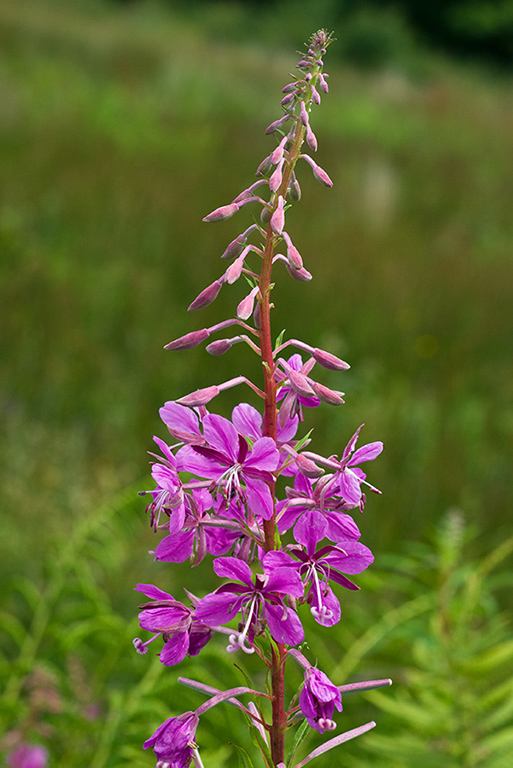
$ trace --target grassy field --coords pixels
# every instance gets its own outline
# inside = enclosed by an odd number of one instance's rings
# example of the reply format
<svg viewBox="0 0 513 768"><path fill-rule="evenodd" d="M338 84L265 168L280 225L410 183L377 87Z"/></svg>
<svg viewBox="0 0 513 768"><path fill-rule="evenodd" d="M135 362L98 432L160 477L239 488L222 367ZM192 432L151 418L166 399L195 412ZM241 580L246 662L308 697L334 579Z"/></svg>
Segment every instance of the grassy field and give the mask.
<svg viewBox="0 0 513 768"><path fill-rule="evenodd" d="M88 617L100 612L104 628L75 664L65 709L76 714L67 737L59 731L59 712L51 714L56 765L145 765L134 747L152 730L156 710L165 714L166 682L157 683L156 709L142 716L132 698L121 707L127 718L106 730L76 713L77 668L89 670L99 652L107 659L90 692L82 686L83 707L109 690L110 724L116 719L116 696L139 684L146 670L140 658L126 662L110 633L135 634L133 584L162 577L180 586L180 577L155 566L145 552L154 546L135 489L148 487L146 452L153 434L164 434L156 412L164 401L243 372L259 375L245 349L236 348L223 358L208 358L201 348L184 353L163 352L162 346L177 336L232 315L243 288L222 292L214 305L192 317L184 311L192 298L223 271L219 256L239 230L235 220L212 227L200 222L205 213L229 201L254 178L255 168L274 145L263 129L279 115L280 90L295 62L294 50L217 41L206 26L165 12L156 5L119 7L102 3L0 0L0 408L0 477L2 485L2 578L14 588L5 608L20 625L7 634L4 673L18 660L2 713L9 728L27 713L26 676L41 652L46 671L63 675L59 659L75 657L71 642L43 642L49 626L57 633L60 581L54 563L64 562L78 588L65 604L81 648ZM387 557L433 535L449 509L468 525L468 558L482 558L511 536L513 403L512 310L513 91L510 83L433 60L429 67L362 72L327 63L331 91L314 117L319 144L318 160L335 181L333 190L325 190L304 172L302 209L290 213L288 226L315 280L306 285L284 280L276 286L276 329L339 353L353 365L341 382L327 373L324 381L346 391L346 405L314 414L315 448L338 454L353 430L364 420L367 440L384 439L386 451L373 468L371 481L384 491L361 518L362 538L377 554L378 577L367 585L370 597L359 595L362 607L347 606L358 631L401 603L407 585L386 586ZM366 650L364 668L383 676L402 659L399 639L377 656ZM500 578L492 584L497 601L476 609L479 616L497 617L512 601ZM436 571L435 554L406 557L407 568ZM49 615L39 621L41 645L33 642L32 608L43 600ZM120 723L138 720L129 733L125 762L119 761ZM358 640L345 628L338 640L346 652ZM235 402L231 392L219 398L220 412L229 413ZM212 764L222 764L227 754L213 745ZM475 765L456 756L447 766ZM26 631L29 650L16 656ZM86 745L70 748L69 732ZM442 582L418 581L436 592ZM71 551L85 560L80 574ZM357 751L346 765L359 767ZM420 762L392 762L400 768Z"/></svg>

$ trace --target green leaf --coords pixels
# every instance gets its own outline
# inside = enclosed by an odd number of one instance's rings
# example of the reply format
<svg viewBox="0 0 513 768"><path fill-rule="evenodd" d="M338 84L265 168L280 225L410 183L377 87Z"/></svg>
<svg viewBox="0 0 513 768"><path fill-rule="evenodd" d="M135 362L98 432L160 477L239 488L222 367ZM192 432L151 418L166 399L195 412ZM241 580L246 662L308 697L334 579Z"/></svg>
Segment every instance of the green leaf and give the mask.
<svg viewBox="0 0 513 768"><path fill-rule="evenodd" d="M275 351L283 342L283 340L286 330L287 329L283 329L279 334L277 338L276 339L274 347Z"/></svg>
<svg viewBox="0 0 513 768"><path fill-rule="evenodd" d="M305 739L309 733L311 729L306 719L304 719L297 729L290 749L287 757L286 762L287 768L291 766L294 755L296 751L300 745Z"/></svg>
<svg viewBox="0 0 513 768"><path fill-rule="evenodd" d="M233 742L229 742L237 751L239 763L239 768L254 768L253 764L248 754L244 748Z"/></svg>

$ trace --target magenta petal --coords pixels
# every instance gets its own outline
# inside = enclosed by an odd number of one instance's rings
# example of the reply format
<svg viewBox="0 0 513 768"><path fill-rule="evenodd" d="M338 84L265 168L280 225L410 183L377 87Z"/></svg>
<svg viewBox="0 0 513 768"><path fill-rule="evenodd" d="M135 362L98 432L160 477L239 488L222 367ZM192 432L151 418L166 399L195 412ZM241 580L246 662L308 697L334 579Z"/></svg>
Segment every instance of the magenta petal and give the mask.
<svg viewBox="0 0 513 768"><path fill-rule="evenodd" d="M223 473L226 470L226 466L221 465L214 461L210 458L202 455L190 446L183 446L177 453L176 458L178 471L184 471L189 472L202 478L217 480Z"/></svg>
<svg viewBox="0 0 513 768"><path fill-rule="evenodd" d="M328 523L328 529L327 536L331 541L338 542L347 538L355 539L359 539L361 534L356 524L351 516L342 512L326 511L326 519Z"/></svg>
<svg viewBox="0 0 513 768"><path fill-rule="evenodd" d="M302 597L304 593L304 587L298 572L294 568L288 567L279 567L274 569L269 573L268 569L265 570L269 575L269 579L266 586L266 592L276 592L290 595L296 598Z"/></svg>
<svg viewBox="0 0 513 768"><path fill-rule="evenodd" d="M190 612L183 604L174 601L174 605L160 606L153 604L151 608L146 608L139 613L139 622L142 629L155 632L162 632L179 631L187 626L190 622Z"/></svg>
<svg viewBox="0 0 513 768"><path fill-rule="evenodd" d="M134 589L141 592L148 597L152 599L159 600L163 599L165 600L174 599L170 594L153 585L149 584L145 584L139 583Z"/></svg>
<svg viewBox="0 0 513 768"><path fill-rule="evenodd" d="M235 464L238 458L239 442L237 430L229 420L216 414L209 414L203 419L204 436L209 446L213 448L232 460Z"/></svg>
<svg viewBox="0 0 513 768"><path fill-rule="evenodd" d="M159 413L161 419L171 429L186 433L192 433L200 436L199 422L198 418L194 411L187 407L178 404L172 401L167 401L164 406L160 408Z"/></svg>
<svg viewBox="0 0 513 768"><path fill-rule="evenodd" d="M354 452L349 463L351 466L366 461L374 460L383 450L383 442L378 441L364 445Z"/></svg>
<svg viewBox="0 0 513 768"><path fill-rule="evenodd" d="M270 437L260 437L254 444L250 453L244 462L244 468L255 468L261 470L273 471L277 468L279 461L279 453L275 441Z"/></svg>
<svg viewBox="0 0 513 768"><path fill-rule="evenodd" d="M362 424L356 431L350 439L343 452L342 459L346 458L354 449L360 432L364 425Z"/></svg>
<svg viewBox="0 0 513 768"><path fill-rule="evenodd" d="M328 562L332 567L346 574L357 574L363 571L374 561L374 557L370 549L359 542L351 541L339 542L339 546L348 554L334 551L329 554L324 560Z"/></svg>
<svg viewBox="0 0 513 768"><path fill-rule="evenodd" d="M295 611L282 605L273 605L266 603L264 608L267 618L270 632L275 641L292 645L296 645L304 640L304 631L298 616Z"/></svg>
<svg viewBox="0 0 513 768"><path fill-rule="evenodd" d="M241 581L253 589L252 574L251 570L246 562L234 557L216 558L213 563L213 567L216 574L221 578L227 578L233 580Z"/></svg>
<svg viewBox="0 0 513 768"><path fill-rule="evenodd" d="M194 531L187 531L185 532L173 533L160 541L155 550L155 556L157 560L167 562L183 562L193 554Z"/></svg>
<svg viewBox="0 0 513 768"><path fill-rule="evenodd" d="M293 535L296 541L304 546L310 555L314 554L317 543L323 539L326 535L328 526L326 521L322 514L315 510L310 510L305 513L298 521L294 527Z"/></svg>
<svg viewBox="0 0 513 768"><path fill-rule="evenodd" d="M253 514L260 516L265 520L271 519L273 512L273 501L270 489L266 482L250 477L246 477L246 492L248 505Z"/></svg>
<svg viewBox="0 0 513 768"><path fill-rule="evenodd" d="M180 487L178 475L175 471L164 465L156 462L152 467L151 473L154 480L160 488L164 489L173 493L176 493Z"/></svg>
<svg viewBox="0 0 513 768"><path fill-rule="evenodd" d="M362 494L358 477L351 470L347 469L342 473L340 480L340 492L345 501L349 504L356 506L359 504Z"/></svg>
<svg viewBox="0 0 513 768"><path fill-rule="evenodd" d="M169 640L165 644L159 656L160 662L167 666L172 666L182 661L186 655L189 647L189 636L188 632L177 632L171 636Z"/></svg>
<svg viewBox="0 0 513 768"><path fill-rule="evenodd" d="M213 627L227 623L236 616L240 609L243 599L230 592L217 594L213 592L201 599L195 609L194 615L197 620Z"/></svg>
<svg viewBox="0 0 513 768"><path fill-rule="evenodd" d="M274 568L285 567L297 568L300 564L287 553L282 550L271 550L264 555L261 561L265 571L270 573Z"/></svg>
<svg viewBox="0 0 513 768"><path fill-rule="evenodd" d="M234 425L238 432L253 439L258 440L262 435L262 426L263 418L260 412L252 406L246 403L241 403L232 410L232 420Z"/></svg>

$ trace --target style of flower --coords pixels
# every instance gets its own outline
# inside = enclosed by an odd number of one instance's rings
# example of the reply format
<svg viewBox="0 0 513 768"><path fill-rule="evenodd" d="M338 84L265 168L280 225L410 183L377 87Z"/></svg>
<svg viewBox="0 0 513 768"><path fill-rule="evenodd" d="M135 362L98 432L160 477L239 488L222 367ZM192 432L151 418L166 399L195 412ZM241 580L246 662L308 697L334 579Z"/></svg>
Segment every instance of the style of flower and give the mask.
<svg viewBox="0 0 513 768"><path fill-rule="evenodd" d="M214 560L214 570L220 578L236 579L223 585L200 600L195 611L196 618L211 626L217 626L226 624L242 611L243 620L240 630L230 635L230 644L227 650L234 651L240 648L247 653L253 653L254 638L266 621L272 637L277 642L295 645L304 639L304 632L297 613L284 602L286 594L296 599L303 596L303 588L298 572L288 567L280 567L269 570L264 566L264 573L253 576L248 564L234 557L225 557ZM246 638L249 642L249 646L245 645Z"/></svg>
<svg viewBox="0 0 513 768"><path fill-rule="evenodd" d="M153 748L158 761L155 768L187 768L193 755L195 733L199 722L199 717L193 712L189 712L170 718L160 725L151 737L143 743L144 749Z"/></svg>
<svg viewBox="0 0 513 768"><path fill-rule="evenodd" d="M203 478L212 479L211 489L222 495L228 504L234 498L240 510L246 503L252 513L266 520L271 519L273 512L273 501L270 488L275 479L272 473L277 469L279 462L279 452L273 439L269 437L259 437L253 444L251 448L246 440L228 419L214 414L207 414L203 420L203 433L206 445L187 445L180 449L176 456L177 468Z"/></svg>
<svg viewBox="0 0 513 768"><path fill-rule="evenodd" d="M301 710L309 725L321 733L336 728L336 724L333 719L334 708L342 712L341 694L339 689L329 679L325 673L312 666L305 670L304 685L299 698L299 703Z"/></svg>
<svg viewBox="0 0 513 768"><path fill-rule="evenodd" d="M194 618L194 611L176 600L168 593L152 585L144 584L138 584L135 589L151 598L153 602L142 604L139 616L140 628L157 633L144 644L139 638L134 638L134 645L139 654L147 653L149 643L162 635L165 641L164 646L158 657L165 666L174 666L184 659L186 655L197 655L213 636L214 630Z"/></svg>

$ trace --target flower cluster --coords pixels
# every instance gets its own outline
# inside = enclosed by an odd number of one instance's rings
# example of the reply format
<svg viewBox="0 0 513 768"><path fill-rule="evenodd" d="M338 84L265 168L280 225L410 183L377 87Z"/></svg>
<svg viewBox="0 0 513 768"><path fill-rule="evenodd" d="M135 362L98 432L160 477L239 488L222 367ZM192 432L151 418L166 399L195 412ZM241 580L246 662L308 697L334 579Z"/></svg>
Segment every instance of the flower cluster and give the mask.
<svg viewBox="0 0 513 768"><path fill-rule="evenodd" d="M291 655L305 668L304 686L299 697L299 708L311 727L321 732L334 729L333 712L342 710L340 689L293 648L305 639L300 614L309 609L317 623L330 628L341 620L338 588L360 589L349 577L361 573L374 561L371 551L359 541L361 535L352 513L364 511L366 487L379 494L360 466L377 458L383 447L379 440L356 448L360 426L337 457L309 451L310 437L300 434L305 408L343 404L343 393L318 381L314 366L343 373L349 365L333 354L298 339L271 341L272 266L281 261L290 276L302 282L312 277L284 225L287 208L302 197L295 166L303 159L323 185L333 186L328 174L301 148L304 142L313 153L318 143L310 125L310 111L328 91L327 75L323 71L323 56L332 38L322 29L311 38L308 49L297 65L298 76L283 89L282 114L265 132L277 136L277 145L257 168L257 179L229 203L218 208L203 219L208 223L226 220L250 203L260 207L259 216L229 243L221 257L230 262L220 277L200 293L188 309L199 310L215 300L224 284L233 284L243 276L250 288L236 307L235 317L182 336L166 346L172 350L188 349L208 340L207 353L219 356L241 341L262 359L263 385L258 385L242 375L165 403L159 414L172 440L154 438L161 454L153 454L152 475L155 485L147 508L154 529L165 533L153 552L156 561L201 563L208 554L213 557L213 570L223 583L201 599L187 592L188 606L154 585L140 584L135 588L151 600L141 605L140 627L155 634L146 642L135 638L137 652L146 653L150 642L162 637L161 662L169 667L198 652L217 634L228 636L228 652L257 653L271 672L272 688L269 694L243 689L255 695L267 695L273 705L271 722L251 703L246 710L233 693L231 700L244 709L261 732L266 762L277 766L283 762L284 732L294 721L298 708L293 702L287 711L282 697L286 656ZM185 768L191 761L200 764L194 740L199 710L168 719L143 746L153 748L161 767ZM260 400L261 409L243 401L234 408L230 420L210 411L211 403L221 391L245 383ZM211 340L212 335L236 326L238 335ZM216 702L226 698L212 689ZM289 346L298 350L291 355L284 352Z"/></svg>

